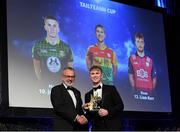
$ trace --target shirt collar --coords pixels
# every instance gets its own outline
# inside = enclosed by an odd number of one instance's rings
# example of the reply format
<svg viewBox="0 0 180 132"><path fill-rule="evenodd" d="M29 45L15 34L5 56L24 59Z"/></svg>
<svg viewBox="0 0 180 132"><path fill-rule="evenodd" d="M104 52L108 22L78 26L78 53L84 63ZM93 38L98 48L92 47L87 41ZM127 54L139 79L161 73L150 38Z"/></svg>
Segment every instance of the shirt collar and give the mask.
<svg viewBox="0 0 180 132"><path fill-rule="evenodd" d="M145 53L144 52L144 56L138 56L140 55L136 52L135 54L137 54L135 55L141 58L145 57Z"/></svg>
<svg viewBox="0 0 180 132"><path fill-rule="evenodd" d="M68 86L64 83L63 84L66 89L67 89Z"/></svg>
<svg viewBox="0 0 180 132"><path fill-rule="evenodd" d="M103 83L101 81L98 86L97 84L98 87L100 85L102 89ZM92 86L95 87L97 86Z"/></svg>

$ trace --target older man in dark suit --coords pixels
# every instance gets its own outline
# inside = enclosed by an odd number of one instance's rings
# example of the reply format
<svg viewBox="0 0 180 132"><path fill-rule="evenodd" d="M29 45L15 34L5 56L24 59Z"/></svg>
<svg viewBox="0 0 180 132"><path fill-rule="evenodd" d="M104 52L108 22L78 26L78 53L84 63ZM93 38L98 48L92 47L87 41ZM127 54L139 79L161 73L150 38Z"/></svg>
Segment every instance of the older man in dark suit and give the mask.
<svg viewBox="0 0 180 132"><path fill-rule="evenodd" d="M91 120L92 122L92 130L95 131L109 131L114 130L116 131L121 130L121 119L120 117L124 108L124 106L121 98L115 87L116 86L104 85L102 82L102 69L98 66L92 66L90 69L90 78L93 84L93 89L86 93L85 98L85 105L83 106L86 111L86 116L90 122ZM101 99L98 105L98 102L94 104L93 105L92 97ZM94 109L92 108L95 107Z"/></svg>
<svg viewBox="0 0 180 132"><path fill-rule="evenodd" d="M82 101L80 91L79 91L75 88L71 86L73 85L75 78L75 72L73 68L69 67L68 67L64 69L61 76L62 84L56 86L52 88L51 95L51 101L56 115L54 123L54 130L71 131L75 131L86 130L86 126L87 120L83 114L84 114L82 108Z"/></svg>

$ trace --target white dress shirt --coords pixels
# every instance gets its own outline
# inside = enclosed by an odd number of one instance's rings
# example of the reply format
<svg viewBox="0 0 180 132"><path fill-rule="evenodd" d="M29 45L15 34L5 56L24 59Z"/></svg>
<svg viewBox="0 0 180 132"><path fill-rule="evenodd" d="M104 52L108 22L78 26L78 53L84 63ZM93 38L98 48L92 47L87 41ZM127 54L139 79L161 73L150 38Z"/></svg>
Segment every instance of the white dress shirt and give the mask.
<svg viewBox="0 0 180 132"><path fill-rule="evenodd" d="M101 83L99 84L101 88L96 90L97 91L93 90L93 96L97 96L102 98L102 88L103 84Z"/></svg>
<svg viewBox="0 0 180 132"><path fill-rule="evenodd" d="M67 90L71 97L73 101L75 108L76 108L77 101L73 91L71 90ZM67 89L66 83L65 85L63 82L64 87Z"/></svg>

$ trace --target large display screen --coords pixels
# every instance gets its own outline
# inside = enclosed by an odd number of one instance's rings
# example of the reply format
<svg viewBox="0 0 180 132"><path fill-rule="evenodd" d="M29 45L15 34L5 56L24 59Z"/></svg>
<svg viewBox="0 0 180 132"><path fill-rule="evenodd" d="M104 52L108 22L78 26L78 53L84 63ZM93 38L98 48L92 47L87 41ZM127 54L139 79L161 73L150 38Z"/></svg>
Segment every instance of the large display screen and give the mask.
<svg viewBox="0 0 180 132"><path fill-rule="evenodd" d="M75 87L81 91L82 98L84 101L84 96L92 87L89 75L88 68L94 65L98 65L102 67L104 75L103 80L105 84L115 85L118 91L121 96L125 106L125 111L167 112L171 112L171 102L166 53L165 38L163 21L163 17L162 13L117 2L102 0L28 0L7 0L7 22L8 44L8 65L9 105L12 107L47 108L52 108L50 100L50 93L53 86L61 83L60 78L60 73L64 67L70 64L76 69L76 76ZM100 49L98 43L103 41L105 45ZM94 28L99 25L98 30ZM97 35L99 31L100 36Z"/></svg>

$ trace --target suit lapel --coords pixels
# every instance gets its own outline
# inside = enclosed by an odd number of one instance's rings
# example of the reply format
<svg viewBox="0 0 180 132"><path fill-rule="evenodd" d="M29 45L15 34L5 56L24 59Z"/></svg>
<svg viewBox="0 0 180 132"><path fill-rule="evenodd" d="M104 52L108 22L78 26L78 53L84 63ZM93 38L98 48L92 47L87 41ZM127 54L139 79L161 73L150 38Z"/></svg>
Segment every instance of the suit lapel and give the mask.
<svg viewBox="0 0 180 132"><path fill-rule="evenodd" d="M91 98L91 94L93 97L93 89L89 91L87 95L87 101L90 102Z"/></svg>
<svg viewBox="0 0 180 132"><path fill-rule="evenodd" d="M93 90L91 90L90 92L89 99L90 102L91 98L91 94L93 97L94 93L93 95Z"/></svg>
<svg viewBox="0 0 180 132"><path fill-rule="evenodd" d="M79 98L78 94L74 89L73 87L73 91L76 99L76 109L79 105Z"/></svg>
<svg viewBox="0 0 180 132"><path fill-rule="evenodd" d="M71 102L69 102L71 105L72 106L75 108L72 98L68 91L64 86L63 84L64 91L66 95L67 99ZM76 94L75 96L75 97L77 101ZM75 93L74 92L74 94L75 94Z"/></svg>
<svg viewBox="0 0 180 132"><path fill-rule="evenodd" d="M103 84L102 88L103 86L102 91L102 105L103 107L105 97L108 91L107 90L105 85Z"/></svg>

